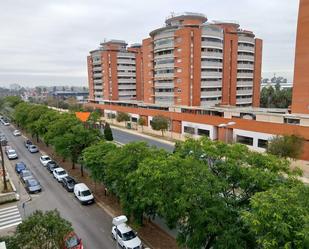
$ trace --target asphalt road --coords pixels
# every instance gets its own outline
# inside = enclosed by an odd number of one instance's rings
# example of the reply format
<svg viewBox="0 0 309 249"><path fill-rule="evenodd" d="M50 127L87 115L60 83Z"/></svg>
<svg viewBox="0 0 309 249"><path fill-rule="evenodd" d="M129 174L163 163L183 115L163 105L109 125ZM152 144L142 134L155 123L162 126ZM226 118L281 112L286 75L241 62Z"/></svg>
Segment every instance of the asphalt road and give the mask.
<svg viewBox="0 0 309 249"><path fill-rule="evenodd" d="M87 206L82 206L75 198L73 194L66 191L40 163L39 158L41 154L39 153L31 154L24 146L23 142L25 139L21 136L15 138L12 134L13 129L11 126L7 127L2 125L0 127L0 131L5 134L8 140L8 145L12 146L17 152L19 159L10 161L12 166L15 167L15 163L19 161L23 161L41 183L43 189L41 193L32 195L32 200L25 204L25 209L23 210L21 206L21 202L18 204L21 214L29 215L36 210L50 210L57 209L63 217L71 222L76 233L82 238L85 249L110 249L116 247L114 240L112 240L111 235L112 218L99 207L95 204Z"/></svg>
<svg viewBox="0 0 309 249"><path fill-rule="evenodd" d="M172 152L174 148L172 145L162 142L149 138L145 138L145 137L129 133L122 130L111 128L113 133L114 140L121 143L126 144L135 141L144 141L150 145L151 146L155 146L159 148L162 148L170 152Z"/></svg>

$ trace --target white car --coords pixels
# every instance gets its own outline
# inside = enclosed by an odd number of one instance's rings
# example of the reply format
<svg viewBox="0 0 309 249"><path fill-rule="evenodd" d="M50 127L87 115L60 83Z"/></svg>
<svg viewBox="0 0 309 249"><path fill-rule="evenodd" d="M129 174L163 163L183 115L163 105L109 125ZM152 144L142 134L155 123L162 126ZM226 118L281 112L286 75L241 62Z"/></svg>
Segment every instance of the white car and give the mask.
<svg viewBox="0 0 309 249"><path fill-rule="evenodd" d="M58 183L59 182L64 178L68 176L67 172L62 168L60 167L53 170L53 175L56 180L57 178Z"/></svg>
<svg viewBox="0 0 309 249"><path fill-rule="evenodd" d="M39 151L39 150L37 146L32 144L33 145L28 145L28 148L29 152L34 153L40 152Z"/></svg>
<svg viewBox="0 0 309 249"><path fill-rule="evenodd" d="M53 161L52 160L49 156L45 155L43 155L40 157L40 161L43 166L46 167L46 166L49 161Z"/></svg>
<svg viewBox="0 0 309 249"><path fill-rule="evenodd" d="M10 123L5 121L4 120L3 125L8 126L10 125Z"/></svg>
<svg viewBox="0 0 309 249"><path fill-rule="evenodd" d="M21 134L22 133L18 130L14 130L13 133L14 136L20 136Z"/></svg>
<svg viewBox="0 0 309 249"><path fill-rule="evenodd" d="M74 194L77 199L83 204L89 204L94 202L94 198L89 188L83 183L78 183L80 184L75 184L74 189Z"/></svg>
<svg viewBox="0 0 309 249"><path fill-rule="evenodd" d="M15 150L13 149L10 149L6 150L6 153L9 160L13 159L17 159L18 157L18 156Z"/></svg>
<svg viewBox="0 0 309 249"><path fill-rule="evenodd" d="M137 235L137 233L133 231L131 227L130 227L125 223L121 223L120 225L112 227L112 235L115 240L117 240L118 244L124 249L140 249L142 248L142 244L141 241ZM117 237L116 235L117 233Z"/></svg>

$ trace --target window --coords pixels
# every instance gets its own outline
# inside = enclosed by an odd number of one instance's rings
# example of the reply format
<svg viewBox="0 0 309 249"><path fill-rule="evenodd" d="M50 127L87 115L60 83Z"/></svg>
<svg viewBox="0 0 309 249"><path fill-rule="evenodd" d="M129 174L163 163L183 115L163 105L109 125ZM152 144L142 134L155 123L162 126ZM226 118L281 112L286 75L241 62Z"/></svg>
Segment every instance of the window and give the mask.
<svg viewBox="0 0 309 249"><path fill-rule="evenodd" d="M268 145L268 140L260 139L258 139L258 147L261 148L267 149Z"/></svg>
<svg viewBox="0 0 309 249"><path fill-rule="evenodd" d="M181 67L180 69L179 67L177 70L177 73L181 73L182 71Z"/></svg>
<svg viewBox="0 0 309 249"><path fill-rule="evenodd" d="M201 136L205 136L209 137L210 133L210 131L208 130L202 129L198 129L197 132L197 134Z"/></svg>
<svg viewBox="0 0 309 249"><path fill-rule="evenodd" d="M299 125L300 124L300 120L298 119L288 118L284 118L284 123L288 124Z"/></svg>
<svg viewBox="0 0 309 249"><path fill-rule="evenodd" d="M251 146L253 146L253 139L254 138L245 136L237 135L236 137L236 141L239 143Z"/></svg>
<svg viewBox="0 0 309 249"><path fill-rule="evenodd" d="M192 127L184 126L184 132L190 134L195 134L195 129Z"/></svg>
<svg viewBox="0 0 309 249"><path fill-rule="evenodd" d="M131 121L136 123L137 122L137 118L136 117L132 117L131 120Z"/></svg>

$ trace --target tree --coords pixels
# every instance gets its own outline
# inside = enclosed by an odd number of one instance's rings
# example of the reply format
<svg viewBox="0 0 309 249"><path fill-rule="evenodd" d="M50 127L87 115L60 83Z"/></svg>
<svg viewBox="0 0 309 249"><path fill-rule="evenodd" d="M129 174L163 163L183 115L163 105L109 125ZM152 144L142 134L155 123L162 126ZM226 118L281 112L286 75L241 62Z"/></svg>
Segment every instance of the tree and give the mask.
<svg viewBox="0 0 309 249"><path fill-rule="evenodd" d="M90 117L89 115L88 121L92 127L95 127L97 122L100 121L101 115L100 111L98 110L94 110L96 111L91 112Z"/></svg>
<svg viewBox="0 0 309 249"><path fill-rule="evenodd" d="M246 222L252 231L256 236L260 248L270 249L285 248L309 248L309 188L301 183L296 184L288 184L277 187L264 192L257 193L251 200L251 210L243 212L243 217Z"/></svg>
<svg viewBox="0 0 309 249"><path fill-rule="evenodd" d="M168 201L164 202L163 217L167 220L170 227L178 227L179 233L177 239L181 246L192 248L255 248L257 240L252 232L240 217L241 217L243 210L250 210L250 200L257 193L269 190L282 184L288 181L289 177L294 177L295 173L290 170L288 161L269 154L263 154L251 151L245 146L238 144L233 144L229 145L218 141L213 142L206 138L202 138L198 140L189 139L185 142L179 144L173 156L187 160L191 158L191 162L186 164L185 171L181 174L184 179L183 188L178 191L173 202Z"/></svg>
<svg viewBox="0 0 309 249"><path fill-rule="evenodd" d="M303 146L304 140L303 138L296 135L286 135L282 136L278 136L274 137L270 140L268 145L267 152L274 155L285 158L290 158L295 159L299 157L301 155Z"/></svg>
<svg viewBox="0 0 309 249"><path fill-rule="evenodd" d="M86 129L81 123L72 127L67 131L63 134L54 138L53 140L53 144L55 148L56 152L64 158L70 158L72 162L72 169L74 169L75 165L78 161L81 154L83 150L93 143L97 142L99 139L99 131L92 129Z"/></svg>
<svg viewBox="0 0 309 249"><path fill-rule="evenodd" d="M154 116L150 124L151 124L151 126L153 130L157 130L157 131L161 130L162 134L163 137L164 135L164 130L165 132L168 128L169 121L166 117L159 115L158 116Z"/></svg>
<svg viewBox="0 0 309 249"><path fill-rule="evenodd" d="M52 211L47 211L44 213L41 211L36 211L31 215L25 219L17 227L15 235L7 239L8 245L8 249L12 248L35 249L63 249L63 239L69 232L73 231L71 223L60 217L59 211L54 210Z"/></svg>
<svg viewBox="0 0 309 249"><path fill-rule="evenodd" d="M82 153L83 162L86 168L88 168L90 172L91 176L92 179L96 182L104 182L105 176L105 170L107 163L107 161L105 157L109 152L114 150L116 149L116 145L112 143L108 143L104 141L101 141L96 144L90 146L84 149Z"/></svg>
<svg viewBox="0 0 309 249"><path fill-rule="evenodd" d="M111 128L109 124L110 123L106 123L105 125L104 132L104 138L108 141L113 141L113 136Z"/></svg>
<svg viewBox="0 0 309 249"><path fill-rule="evenodd" d="M130 115L128 113L122 112L118 112L117 115L116 119L118 123L119 122L125 122L125 123L129 121L130 121Z"/></svg>
<svg viewBox="0 0 309 249"><path fill-rule="evenodd" d="M263 87L261 92L260 103L261 107L272 108L287 108L291 105L292 95L292 89L282 89L280 88L280 84L278 81L274 89L272 86L267 87Z"/></svg>
<svg viewBox="0 0 309 249"><path fill-rule="evenodd" d="M142 128L142 132L143 132L143 128L146 124L146 122L145 118L141 117L138 119L138 126L139 124Z"/></svg>

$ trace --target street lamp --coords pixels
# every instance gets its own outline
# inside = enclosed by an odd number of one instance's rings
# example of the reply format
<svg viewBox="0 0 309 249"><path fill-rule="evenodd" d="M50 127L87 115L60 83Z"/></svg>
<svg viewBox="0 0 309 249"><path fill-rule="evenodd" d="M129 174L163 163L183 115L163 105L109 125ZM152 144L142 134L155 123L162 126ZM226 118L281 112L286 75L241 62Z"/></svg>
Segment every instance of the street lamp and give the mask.
<svg viewBox="0 0 309 249"><path fill-rule="evenodd" d="M228 124L222 123L217 126L220 128L224 128L225 130L225 143L228 143L227 138L227 128L230 126L232 126L236 124L237 123L232 121L230 122L226 123Z"/></svg>

